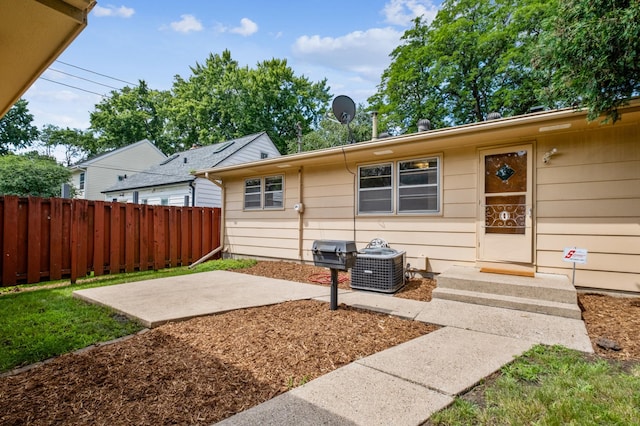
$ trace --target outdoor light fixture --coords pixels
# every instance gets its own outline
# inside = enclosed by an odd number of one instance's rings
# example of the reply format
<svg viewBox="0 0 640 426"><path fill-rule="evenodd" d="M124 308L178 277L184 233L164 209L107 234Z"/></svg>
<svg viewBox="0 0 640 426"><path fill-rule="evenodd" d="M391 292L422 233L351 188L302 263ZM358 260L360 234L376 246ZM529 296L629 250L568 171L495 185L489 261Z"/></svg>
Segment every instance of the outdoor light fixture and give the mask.
<svg viewBox="0 0 640 426"><path fill-rule="evenodd" d="M548 164L550 161L552 156L556 154L558 152L556 148L554 148L544 154L543 159L544 164Z"/></svg>

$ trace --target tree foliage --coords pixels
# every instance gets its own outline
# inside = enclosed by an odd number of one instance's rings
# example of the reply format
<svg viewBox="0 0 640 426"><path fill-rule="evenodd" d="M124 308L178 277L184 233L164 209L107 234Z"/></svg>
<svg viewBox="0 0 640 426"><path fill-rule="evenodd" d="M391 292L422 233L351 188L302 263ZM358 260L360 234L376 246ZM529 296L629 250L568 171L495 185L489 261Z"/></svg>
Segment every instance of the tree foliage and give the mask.
<svg viewBox="0 0 640 426"><path fill-rule="evenodd" d="M165 129L166 121L165 110L170 100L170 92L150 89L145 81L140 80L138 86L132 87L127 86L120 90L111 92L110 97L104 99L95 106L95 110L90 115L90 130L95 134L95 140L85 139L83 148L91 156L128 145L144 139L150 140L162 151L168 154L174 152L176 148L175 144L165 137Z"/></svg>
<svg viewBox="0 0 640 426"><path fill-rule="evenodd" d="M550 86L541 92L549 104L579 105L589 109L588 119L595 119L603 114L614 121L619 118L618 108L626 103L630 97L637 95L640 90L640 2L625 0L560 0L558 11L550 21L550 28L543 37L536 60L537 67L550 78Z"/></svg>
<svg viewBox="0 0 640 426"><path fill-rule="evenodd" d="M349 131L347 126L340 123L336 120L328 117L325 115L315 130L301 136L301 151L307 151L326 148L343 145L349 143ZM372 120L371 116L366 110L364 104L359 104L354 118L349 125L355 142L367 141L371 139L372 125ZM287 144L287 153L293 153L298 152L298 138L294 140L289 140Z"/></svg>
<svg viewBox="0 0 640 426"><path fill-rule="evenodd" d="M326 110L330 97L325 80L314 84L305 77L297 77L284 59L272 59L258 63L256 68L241 67L231 56L230 51L226 50L221 54L210 54L203 64L198 63L191 68L192 74L187 80L176 75L173 87L173 97L169 112L170 121L168 125L169 135L187 146L196 143L209 144L262 131L266 131L281 152L285 152L287 141L296 138L298 122L305 133L309 132Z"/></svg>
<svg viewBox="0 0 640 426"><path fill-rule="evenodd" d="M8 153L13 149L20 149L29 147L38 138L38 128L32 125L33 120L33 116L28 109L28 102L23 99L18 100L0 120L0 155Z"/></svg>
<svg viewBox="0 0 640 426"><path fill-rule="evenodd" d="M401 45L391 53L392 63L384 72L377 93L368 100L372 106L380 111L383 124L392 129L416 129L419 118L429 118L435 127L455 125L484 120L490 112L496 111L506 116L524 113L541 101L536 97L537 89L545 82L537 80L531 62L531 56L543 29L545 18L554 11L555 0L452 0L443 2L441 9L431 25L418 18L414 21L414 26L403 34Z"/></svg>
<svg viewBox="0 0 640 426"><path fill-rule="evenodd" d="M0 194L9 195L47 197L59 197L61 194L61 185L69 181L71 173L67 168L60 165L53 158L41 155L36 152L31 152L26 154L20 155L9 154L0 156Z"/></svg>
<svg viewBox="0 0 640 426"><path fill-rule="evenodd" d="M69 166L89 155L88 147L95 147L95 139L90 131L84 131L80 129L62 128L50 124L42 127L40 131L40 141L45 151L45 156L52 156L55 149L59 147L64 150L64 159L63 164Z"/></svg>

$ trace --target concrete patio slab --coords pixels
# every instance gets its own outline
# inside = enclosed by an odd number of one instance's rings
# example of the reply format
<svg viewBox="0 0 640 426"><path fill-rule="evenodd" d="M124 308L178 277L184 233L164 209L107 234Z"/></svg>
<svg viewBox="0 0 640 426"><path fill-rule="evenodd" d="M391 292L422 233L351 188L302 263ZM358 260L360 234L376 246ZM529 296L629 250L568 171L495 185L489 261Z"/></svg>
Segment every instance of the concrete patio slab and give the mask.
<svg viewBox="0 0 640 426"><path fill-rule="evenodd" d="M472 330L485 333L509 337L550 345L556 344L591 354L593 350L584 322L579 320L543 314L532 313L528 312L439 299L434 299L430 302L425 304L423 309L414 319L424 322Z"/></svg>
<svg viewBox="0 0 640 426"><path fill-rule="evenodd" d="M449 327L445 327L436 331L397 346L359 360L357 363L449 395L456 395L472 387L485 377L493 373L533 346L534 342Z"/></svg>
<svg viewBox="0 0 640 426"><path fill-rule="evenodd" d="M73 296L86 301L109 307L122 314L141 322L144 326L152 328L170 321L178 321L200 316L244 308L268 305L293 300L309 299L330 295L330 288L326 286L299 283L226 271L213 271L208 272L116 285L74 291Z"/></svg>
<svg viewBox="0 0 640 426"><path fill-rule="evenodd" d="M415 319L420 312L424 310L426 302L419 301L395 297L392 295L357 290L355 291L347 291L339 294L338 302L350 306L388 314L407 319ZM328 298L321 297L317 300L328 301Z"/></svg>
<svg viewBox="0 0 640 426"><path fill-rule="evenodd" d="M427 420L432 414L453 402L453 398L414 383L357 363L352 363L271 400L236 415L218 424L223 425L297 425L306 424L409 425L418 425Z"/></svg>

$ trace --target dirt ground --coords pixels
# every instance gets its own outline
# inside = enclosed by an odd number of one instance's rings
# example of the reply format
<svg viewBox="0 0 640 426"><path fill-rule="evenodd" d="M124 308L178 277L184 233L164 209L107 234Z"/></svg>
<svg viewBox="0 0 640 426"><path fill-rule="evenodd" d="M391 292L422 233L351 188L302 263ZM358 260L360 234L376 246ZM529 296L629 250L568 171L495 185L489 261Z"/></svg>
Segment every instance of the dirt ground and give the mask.
<svg viewBox="0 0 640 426"><path fill-rule="evenodd" d="M435 330L434 326L342 306L336 311L330 311L325 302L299 301L265 307L247 309L165 325L118 342L64 355L25 372L0 378L0 424L94 424L98 425L161 424L212 424L353 361ZM584 318L597 355L610 359L640 361L640 298L627 299L596 295L579 295ZM327 269L281 262L260 262L242 273L329 285ZM412 279L396 296L429 302L435 282L428 279ZM622 348L618 351L602 349L595 343L602 338L615 342ZM340 287L349 288L348 275L340 273Z"/></svg>

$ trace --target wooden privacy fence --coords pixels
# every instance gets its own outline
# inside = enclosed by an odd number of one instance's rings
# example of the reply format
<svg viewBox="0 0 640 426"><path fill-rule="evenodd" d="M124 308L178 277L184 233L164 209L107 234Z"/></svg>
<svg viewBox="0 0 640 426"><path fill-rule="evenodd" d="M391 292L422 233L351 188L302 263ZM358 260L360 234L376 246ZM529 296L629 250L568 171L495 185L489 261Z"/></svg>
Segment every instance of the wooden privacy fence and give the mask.
<svg viewBox="0 0 640 426"><path fill-rule="evenodd" d="M5 286L68 278L73 282L91 272L98 275L190 265L220 245L220 208L154 206L69 199L4 196L0 198L0 240L2 244L2 259L0 263L0 285Z"/></svg>

